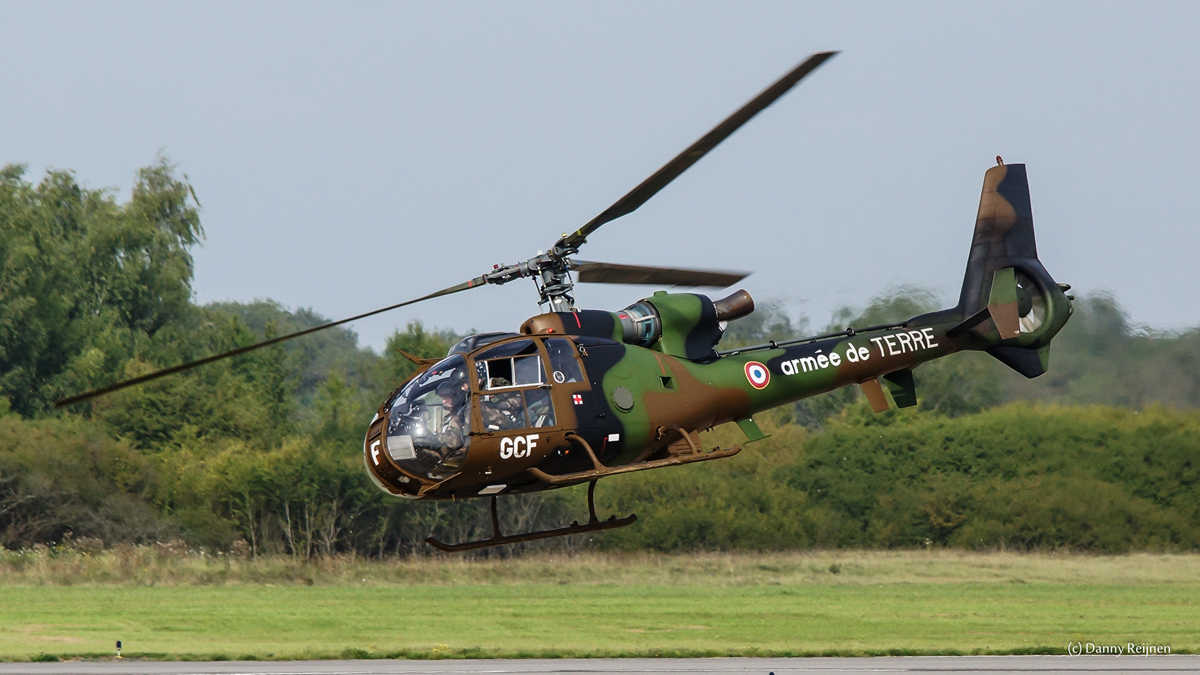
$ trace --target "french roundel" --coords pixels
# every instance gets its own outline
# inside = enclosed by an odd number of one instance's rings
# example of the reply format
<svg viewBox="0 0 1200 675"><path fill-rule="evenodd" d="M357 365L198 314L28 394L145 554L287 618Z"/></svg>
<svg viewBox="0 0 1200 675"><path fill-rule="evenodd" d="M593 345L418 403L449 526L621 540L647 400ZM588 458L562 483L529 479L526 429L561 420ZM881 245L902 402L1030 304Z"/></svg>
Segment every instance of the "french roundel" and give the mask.
<svg viewBox="0 0 1200 675"><path fill-rule="evenodd" d="M770 374L766 366L758 362L752 361L745 364L745 374L750 384L757 389L763 389L769 384L770 378Z"/></svg>

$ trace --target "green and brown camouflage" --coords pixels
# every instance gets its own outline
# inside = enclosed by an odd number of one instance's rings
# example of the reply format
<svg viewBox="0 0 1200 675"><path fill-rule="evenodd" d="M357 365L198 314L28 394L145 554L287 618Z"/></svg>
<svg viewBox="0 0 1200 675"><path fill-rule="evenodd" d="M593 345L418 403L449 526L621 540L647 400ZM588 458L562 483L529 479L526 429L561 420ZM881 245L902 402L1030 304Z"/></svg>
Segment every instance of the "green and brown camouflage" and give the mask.
<svg viewBox="0 0 1200 675"><path fill-rule="evenodd" d="M711 456L698 448L697 432L722 424L738 423L750 442L763 437L752 417L759 412L846 386L860 385L876 410L917 404L914 370L923 363L964 350L985 351L1030 378L1046 372L1050 342L1071 315L1071 302L1037 259L1025 166L1000 164L987 172L963 286L957 306L891 325L848 329L834 334L721 351L717 349L725 323L750 313L754 306L744 290L716 302L701 294L659 292L618 312L591 310L546 313L527 320L518 333L491 335L425 370L382 405L368 432L365 449L367 468L380 486L393 494L417 499L447 499L538 491L638 469L699 461ZM470 419L465 458L456 458L450 470L440 461L419 463L412 439L401 439L396 404L413 385L427 378L426 387L450 376L448 362L458 358L467 373L494 372L493 364L523 357L539 359L542 376L513 381L478 376L469 378ZM533 392L544 392L552 410L538 425L529 413L523 426L489 428L485 406L498 391L512 397L523 392L528 406ZM733 450L717 450L714 458L733 455Z"/></svg>

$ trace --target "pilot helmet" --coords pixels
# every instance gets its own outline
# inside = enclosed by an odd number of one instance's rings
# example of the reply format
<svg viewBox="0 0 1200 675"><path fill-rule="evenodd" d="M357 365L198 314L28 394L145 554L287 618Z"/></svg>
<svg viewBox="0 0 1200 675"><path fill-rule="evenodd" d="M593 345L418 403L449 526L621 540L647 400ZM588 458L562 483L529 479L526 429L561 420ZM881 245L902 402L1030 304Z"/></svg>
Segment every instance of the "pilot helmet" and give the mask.
<svg viewBox="0 0 1200 675"><path fill-rule="evenodd" d="M439 397L451 400L453 407L457 408L462 405L466 398L465 388L461 386L463 378L456 378L452 377L438 385L436 392Z"/></svg>

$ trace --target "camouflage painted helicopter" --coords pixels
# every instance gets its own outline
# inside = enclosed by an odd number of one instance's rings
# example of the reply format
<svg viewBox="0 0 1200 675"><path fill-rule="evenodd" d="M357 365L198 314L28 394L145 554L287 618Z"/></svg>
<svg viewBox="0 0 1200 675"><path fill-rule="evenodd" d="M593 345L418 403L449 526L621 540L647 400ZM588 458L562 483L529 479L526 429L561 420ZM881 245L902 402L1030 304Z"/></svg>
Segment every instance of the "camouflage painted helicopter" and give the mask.
<svg viewBox="0 0 1200 675"><path fill-rule="evenodd" d="M580 261L572 257L599 227L636 209L752 117L771 104L835 53L825 52L807 59L586 225L534 257L422 297L157 372L60 401L61 406L417 302L485 286L532 277L546 311L525 321L516 333L485 333L465 337L441 360L404 355L417 365L416 373L385 398L368 427L363 448L367 474L385 492L409 499L491 498L492 537L453 545L427 539L439 550L456 551L631 525L637 516L597 518L593 490L598 479L619 474L730 457L741 447L702 449L697 433L721 424L736 423L750 442L765 437L753 419L756 413L845 386L859 385L876 413L891 406L906 407L917 404L913 369L922 363L963 350L983 350L1028 378L1039 376L1047 369L1050 342L1072 314L1068 285L1055 283L1037 257L1025 166L996 164L986 174L964 281L957 306L900 322L727 350L717 349L728 322L750 315L755 305L745 290L715 301L704 295L660 291L617 312L575 308L573 281L599 283L729 287L747 275L743 273L633 266ZM498 524L497 496L564 487L588 482L589 521L549 530L504 536Z"/></svg>

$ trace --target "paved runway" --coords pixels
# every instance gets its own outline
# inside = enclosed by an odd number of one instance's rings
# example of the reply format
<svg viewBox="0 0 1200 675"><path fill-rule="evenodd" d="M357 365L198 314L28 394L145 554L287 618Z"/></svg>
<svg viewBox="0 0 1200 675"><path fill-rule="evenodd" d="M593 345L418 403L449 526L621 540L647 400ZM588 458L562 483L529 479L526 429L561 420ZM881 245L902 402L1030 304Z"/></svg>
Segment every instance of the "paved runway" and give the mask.
<svg viewBox="0 0 1200 675"><path fill-rule="evenodd" d="M243 662L153 662L125 661L38 663L0 663L0 675L98 674L171 675L382 675L386 674L441 675L503 675L525 673L585 675L593 673L668 675L692 673L709 674L795 675L809 673L918 673L986 675L992 673L1171 673L1200 672L1200 656L1149 656L1145 657L1040 656L814 658L621 659L501 660L392 661L388 660Z"/></svg>

